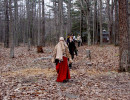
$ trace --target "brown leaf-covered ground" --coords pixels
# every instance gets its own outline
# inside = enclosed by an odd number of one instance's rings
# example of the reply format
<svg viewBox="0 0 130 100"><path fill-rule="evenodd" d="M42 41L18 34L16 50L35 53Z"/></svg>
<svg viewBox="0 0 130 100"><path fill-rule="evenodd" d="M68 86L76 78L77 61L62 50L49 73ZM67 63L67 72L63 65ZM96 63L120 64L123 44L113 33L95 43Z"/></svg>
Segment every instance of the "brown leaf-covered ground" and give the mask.
<svg viewBox="0 0 130 100"><path fill-rule="evenodd" d="M32 47L31 51L27 51L27 47L22 47L15 48L15 58L11 59L10 57L9 59L9 49L6 49L2 47L0 49L0 100L129 100L130 96L130 74L128 73L118 73L117 70L119 66L119 56L118 47L115 47L111 45L106 45L102 47L98 46L89 46L91 47L83 46L78 48L78 56L74 58L74 62L72 68L71 70L70 68L71 77L70 81L67 83L57 83L56 80L57 75L55 69L55 65L51 62L50 57L53 50L53 47L47 47L43 48L45 53L41 54L36 53L36 48ZM90 49L91 51L91 61L87 58L86 57L86 49Z"/></svg>

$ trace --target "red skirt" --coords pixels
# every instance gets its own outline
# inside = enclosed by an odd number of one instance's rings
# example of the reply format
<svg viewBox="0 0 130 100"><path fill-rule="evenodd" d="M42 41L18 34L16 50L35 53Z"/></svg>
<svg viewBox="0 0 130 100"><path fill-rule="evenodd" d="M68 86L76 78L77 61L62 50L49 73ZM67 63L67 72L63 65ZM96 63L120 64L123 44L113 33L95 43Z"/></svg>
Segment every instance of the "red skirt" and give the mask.
<svg viewBox="0 0 130 100"><path fill-rule="evenodd" d="M58 74L57 80L55 81L59 82L62 82L67 79L70 79L70 74L68 64L68 58L67 57L63 57L63 61L62 61L56 65L56 69Z"/></svg>

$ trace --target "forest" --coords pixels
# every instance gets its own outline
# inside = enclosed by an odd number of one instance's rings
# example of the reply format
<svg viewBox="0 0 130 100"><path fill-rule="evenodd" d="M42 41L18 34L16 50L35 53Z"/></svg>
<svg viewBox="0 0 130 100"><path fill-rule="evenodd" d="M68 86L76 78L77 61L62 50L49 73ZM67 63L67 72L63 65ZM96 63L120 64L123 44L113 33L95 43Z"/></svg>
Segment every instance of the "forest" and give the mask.
<svg viewBox="0 0 130 100"><path fill-rule="evenodd" d="M129 100L130 82L130 16L130 0L0 0L0 100L24 100L22 99L31 100ZM52 56L53 56L54 48L58 43L60 37L64 37L64 39L67 43L67 37L73 35L76 39L81 35L82 45L78 46L78 41L75 41L78 55L74 55L72 66L70 70L70 74L71 78L68 83L60 83L55 81L57 76L56 64L51 62Z"/></svg>

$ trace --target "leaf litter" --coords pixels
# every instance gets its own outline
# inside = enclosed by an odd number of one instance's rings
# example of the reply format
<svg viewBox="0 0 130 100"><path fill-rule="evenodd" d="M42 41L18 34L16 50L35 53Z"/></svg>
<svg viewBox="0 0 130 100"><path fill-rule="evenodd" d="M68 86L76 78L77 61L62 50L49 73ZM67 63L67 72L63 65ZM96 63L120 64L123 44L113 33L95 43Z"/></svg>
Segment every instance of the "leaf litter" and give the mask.
<svg viewBox="0 0 130 100"><path fill-rule="evenodd" d="M55 66L51 61L50 57L52 53L53 49L53 47L44 47L45 53L40 54L36 53L36 48L34 47L31 48L31 51L27 51L27 47L19 47L15 48L15 58L10 60L9 55L9 49L3 48L3 46L0 50L0 99L3 100L24 100L22 99L31 100L98 100L96 99L103 100L129 100L130 96L130 92L129 94L130 88L130 74L128 73L118 73L119 61L119 48L111 45L107 45L103 47L98 46L94 45L96 46L83 46L78 48L78 56L75 56L73 66L72 64L72 69L70 69L71 78L68 83L58 83L56 82L57 74L55 68ZM91 61L87 58L86 57L86 49L90 49L91 53ZM41 57L46 58L48 59L40 59L38 58L43 58Z"/></svg>

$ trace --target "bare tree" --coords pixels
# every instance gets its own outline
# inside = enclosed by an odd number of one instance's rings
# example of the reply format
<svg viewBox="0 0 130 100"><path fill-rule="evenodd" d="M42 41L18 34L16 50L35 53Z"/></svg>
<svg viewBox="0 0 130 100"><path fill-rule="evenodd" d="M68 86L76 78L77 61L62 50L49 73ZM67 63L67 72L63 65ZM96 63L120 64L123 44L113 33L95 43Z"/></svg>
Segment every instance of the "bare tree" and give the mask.
<svg viewBox="0 0 130 100"><path fill-rule="evenodd" d="M44 6L45 8L44 0L42 0L42 43L44 47L45 45L45 37L44 39L45 33L45 15Z"/></svg>
<svg viewBox="0 0 130 100"><path fill-rule="evenodd" d="M130 58L128 53L130 52L128 48L129 43L128 42L129 40L128 35L129 37L128 28L128 12L127 8L128 10L127 5L128 1L126 0L119 0L119 26L120 40L120 49L119 47L120 53L120 70L122 71L126 70L124 71L128 71L129 62L129 58Z"/></svg>
<svg viewBox="0 0 130 100"><path fill-rule="evenodd" d="M68 14L67 23L68 24L67 27L68 32L66 33L70 34L71 32L71 0L68 0L67 7L68 11L66 12L68 12L67 16Z"/></svg>
<svg viewBox="0 0 130 100"><path fill-rule="evenodd" d="M4 47L8 48L9 46L9 15L8 11L9 13L8 8L9 10L8 0L4 0L5 10L5 32L4 43Z"/></svg>
<svg viewBox="0 0 130 100"><path fill-rule="evenodd" d="M9 7L10 21L9 29L10 35L10 47L11 45L10 52L10 57L13 58L14 58L14 39L13 26L13 21L12 8L12 0L9 0Z"/></svg>
<svg viewBox="0 0 130 100"><path fill-rule="evenodd" d="M14 36L15 36L14 40L15 38L15 45L18 46L18 37L19 39L18 32L19 34L18 29L18 0L14 0L14 4L15 12L15 24L14 22L15 25L14 26L15 30L14 28L15 34Z"/></svg>
<svg viewBox="0 0 130 100"><path fill-rule="evenodd" d="M97 0L95 0L94 3L94 8L93 21L93 44L95 44L95 40L96 28L96 17L97 9L96 11L97 5Z"/></svg>
<svg viewBox="0 0 130 100"><path fill-rule="evenodd" d="M115 21L114 26L115 24L114 28L115 26L115 30L114 34L115 32L114 37L114 42L115 46L119 45L119 27L118 29L119 25L119 15L118 10L119 12L118 5L118 0L113 1L115 2Z"/></svg>
<svg viewBox="0 0 130 100"><path fill-rule="evenodd" d="M128 71L130 71L130 0L128 0L128 26L129 24L128 33Z"/></svg>
<svg viewBox="0 0 130 100"><path fill-rule="evenodd" d="M85 16L87 25L87 27L86 25L87 29L88 39L87 37L88 42L87 40L89 47L91 44L91 39L90 26L90 3L89 5L90 1L88 0L80 0L80 5L83 12ZM84 4L85 4L85 5L84 6Z"/></svg>
<svg viewBox="0 0 130 100"><path fill-rule="evenodd" d="M64 28L63 30L64 25L63 16L63 0L57 0L59 1L58 5L59 9L59 26L60 32L60 36L64 36L63 32L64 34Z"/></svg>
<svg viewBox="0 0 130 100"><path fill-rule="evenodd" d="M41 34L41 0L38 0L39 4L39 11L38 24L38 46L41 46L42 45L41 40L42 35Z"/></svg>
<svg viewBox="0 0 130 100"><path fill-rule="evenodd" d="M87 18L86 16L87 20L87 27L88 39L88 46L92 45L91 44L91 39L90 26L90 15L91 17L90 10L90 3L89 5L90 1L88 0L87 0L86 4L87 2Z"/></svg>
<svg viewBox="0 0 130 100"><path fill-rule="evenodd" d="M114 4L114 0L112 0L112 3L110 15L110 35L109 33L110 37L109 35L110 42L109 40L110 44L112 44L114 39L113 37L114 37L113 33L114 35L113 31L114 32L113 28L114 28L113 20L113 16Z"/></svg>
<svg viewBox="0 0 130 100"><path fill-rule="evenodd" d="M102 0L100 0L100 45L102 46L103 45L103 41L102 30Z"/></svg>

